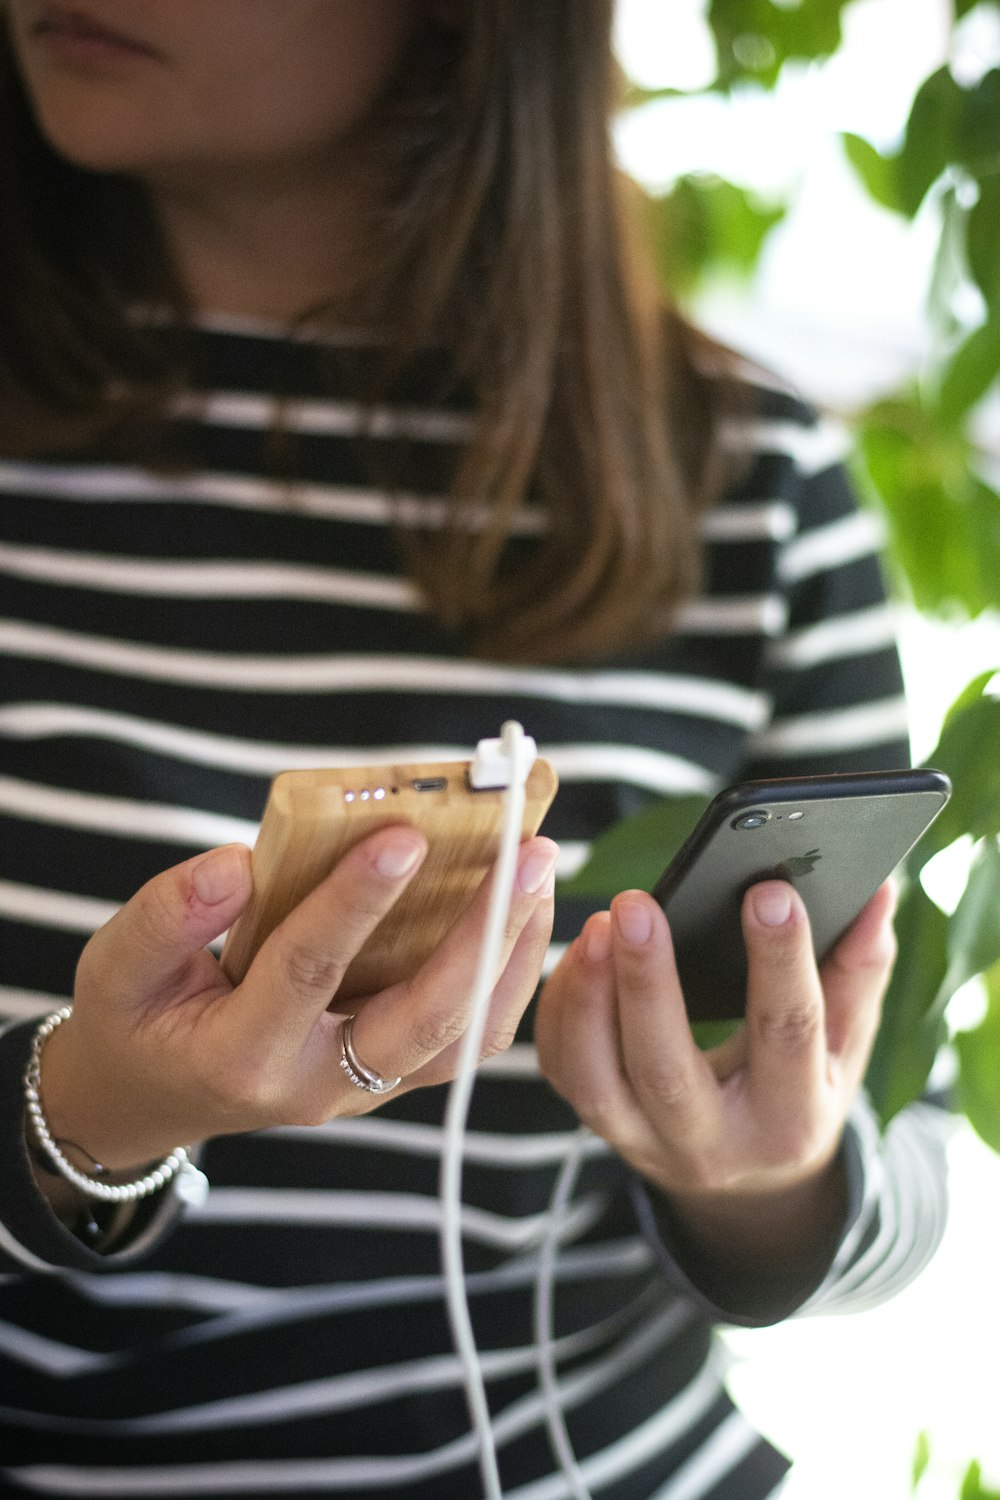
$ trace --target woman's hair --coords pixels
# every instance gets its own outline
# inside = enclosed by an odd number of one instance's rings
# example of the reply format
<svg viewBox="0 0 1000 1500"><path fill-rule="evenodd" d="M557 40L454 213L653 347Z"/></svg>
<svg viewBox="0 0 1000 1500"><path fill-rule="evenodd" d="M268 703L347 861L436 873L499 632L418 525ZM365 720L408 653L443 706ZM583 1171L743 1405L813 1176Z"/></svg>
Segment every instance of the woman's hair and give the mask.
<svg viewBox="0 0 1000 1500"><path fill-rule="evenodd" d="M620 86L610 40L614 0L477 0L457 8L456 27L432 24L379 114L392 188L380 227L375 304L393 310L381 394L421 349L444 343L456 380L472 390L479 416L455 476L453 523L446 532L405 534L407 563L442 623L465 633L473 650L493 657L585 661L662 636L699 579L698 516L725 482L717 429L738 388L725 357L662 302L638 198L615 166L608 132ZM79 170L51 151L35 125L7 42L0 42L0 400L4 448L27 453L110 430L162 401L174 387L154 333L131 314L137 304L182 307L143 189L126 179ZM511 552L507 540L528 499L542 507L546 525L536 547Z"/></svg>

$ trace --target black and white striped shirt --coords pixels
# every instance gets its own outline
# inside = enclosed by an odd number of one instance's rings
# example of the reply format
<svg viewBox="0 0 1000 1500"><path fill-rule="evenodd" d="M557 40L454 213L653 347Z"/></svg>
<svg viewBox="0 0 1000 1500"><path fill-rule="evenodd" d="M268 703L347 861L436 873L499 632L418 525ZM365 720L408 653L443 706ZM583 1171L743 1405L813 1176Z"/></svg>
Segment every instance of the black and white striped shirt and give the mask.
<svg viewBox="0 0 1000 1500"><path fill-rule="evenodd" d="M148 876L210 845L254 838L270 777L288 767L461 757L509 716L521 720L560 774L560 792L545 825L571 874L599 832L660 796L713 790L740 777L902 764L907 724L873 518L855 506L842 470L843 438L789 395L768 387L726 440L752 460L723 502L703 519L707 583L668 641L586 669L473 661L428 615L398 564L393 517L439 525L448 476L470 419L460 406L429 406L419 369L372 428L403 482L393 501L375 487L357 433L360 348L318 346L258 328L206 323L194 337L192 391L171 413L171 446L185 462L147 467L76 453L51 462L0 460L0 1008L12 1022L0 1038L0 1319L0 1471L4 1494L138 1497L172 1495L478 1497L480 1489L459 1372L444 1311L437 1192L443 1089L390 1098L373 1116L210 1142L203 1158L213 1192L164 1233L155 1222L130 1251L101 1259L57 1226L34 1193L20 1140L21 1080L33 1018L65 1001L83 942ZM554 1335L567 1422L584 1475L603 1500L752 1500L770 1493L787 1466L728 1403L710 1324L742 1313L708 1306L647 1224L620 1163L593 1142L559 1234ZM574 1118L538 1075L528 1019L513 1049L480 1070L464 1157L464 1234L470 1298L508 1497L548 1500L570 1493L547 1446L533 1344L531 1299L554 1180L576 1130ZM943 1215L939 1151L920 1107L899 1118L883 1142L861 1104L845 1139L852 1207L838 1256L805 1308L865 1306L909 1279L934 1249ZM578 931L582 908L567 902L558 913L555 952ZM275 399L289 435L280 475L273 464ZM512 547L531 548L539 517L529 510Z"/></svg>

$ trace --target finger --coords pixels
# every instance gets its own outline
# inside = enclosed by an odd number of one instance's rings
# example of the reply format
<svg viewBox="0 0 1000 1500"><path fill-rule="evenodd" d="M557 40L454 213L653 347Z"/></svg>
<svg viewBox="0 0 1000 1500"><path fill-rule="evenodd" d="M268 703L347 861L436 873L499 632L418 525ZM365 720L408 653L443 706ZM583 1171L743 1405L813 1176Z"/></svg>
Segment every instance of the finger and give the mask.
<svg viewBox="0 0 1000 1500"><path fill-rule="evenodd" d="M292 1033L300 1038L327 1009L351 960L415 875L425 855L428 843L422 833L407 825L393 825L377 831L353 847L318 886L284 920L263 944L240 988L240 1013L246 1033L256 1030L262 1035Z"/></svg>
<svg viewBox="0 0 1000 1500"><path fill-rule="evenodd" d="M412 979L366 1001L355 1035L363 1029L366 1051L361 1056L381 1057L394 1076L413 1077L464 1035L480 959L493 880L492 874L483 881L466 910ZM540 902L550 903L558 845L546 838L532 838L520 847L497 975L503 972L519 937Z"/></svg>
<svg viewBox="0 0 1000 1500"><path fill-rule="evenodd" d="M226 845L167 870L147 882L91 940L80 960L76 994L85 993L97 974L105 998L147 1003L174 992L183 982L192 958L202 953L207 944L227 930L248 902L252 887L249 850L241 845Z"/></svg>
<svg viewBox="0 0 1000 1500"><path fill-rule="evenodd" d="M505 1050L515 1041L518 1026L536 990L551 936L554 904L550 897L539 900L516 941L509 959L491 996L479 1052L479 1061ZM464 1037L441 1051L432 1061L410 1078L411 1085L425 1086L445 1081L456 1076Z"/></svg>
<svg viewBox="0 0 1000 1500"><path fill-rule="evenodd" d="M716 1112L716 1085L710 1069L693 1038L687 1018L667 920L658 904L643 891L626 891L617 896L611 905L618 1015L625 1072L642 1111L660 1137L674 1144L710 1131Z"/></svg>
<svg viewBox="0 0 1000 1500"><path fill-rule="evenodd" d="M579 1118L593 1131L620 1149L634 1142L645 1128L623 1068L615 1000L615 983L610 912L592 914L541 993L536 1021L536 1041L541 1069L557 1091L572 1105Z"/></svg>
<svg viewBox="0 0 1000 1500"><path fill-rule="evenodd" d="M766 881L753 886L744 899L742 916L748 963L747 1010L747 1039L750 1089L758 1106L758 1118L766 1117L775 1128L807 1117L814 1108L817 1095L827 1077L826 1041L823 996L815 963L807 914L798 894L786 881Z"/></svg>
<svg viewBox="0 0 1000 1500"><path fill-rule="evenodd" d="M853 1088L862 1078L878 1026L882 1000L890 979L896 952L896 943L892 923L896 902L896 889L893 882L886 882L855 920L823 963L821 977L825 996L828 1046L844 1070L847 1086Z"/></svg>

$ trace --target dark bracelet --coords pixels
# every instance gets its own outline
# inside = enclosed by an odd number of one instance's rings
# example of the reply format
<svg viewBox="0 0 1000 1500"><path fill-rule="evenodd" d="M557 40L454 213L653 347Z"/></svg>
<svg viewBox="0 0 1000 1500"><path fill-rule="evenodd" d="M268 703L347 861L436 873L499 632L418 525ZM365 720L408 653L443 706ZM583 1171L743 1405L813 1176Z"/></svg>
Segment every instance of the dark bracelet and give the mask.
<svg viewBox="0 0 1000 1500"><path fill-rule="evenodd" d="M99 1203L76 1190L81 1202L80 1208L71 1220L64 1220L64 1225L70 1232L93 1248L97 1248L100 1240L113 1241L120 1205L115 1203ZM56 1168L47 1154L28 1140L27 1145L29 1157L34 1167L48 1177L60 1181L67 1180ZM57 1143L61 1147L70 1147L91 1160L89 1153L75 1143L60 1138ZM104 1170L99 1163L94 1162L95 1176Z"/></svg>

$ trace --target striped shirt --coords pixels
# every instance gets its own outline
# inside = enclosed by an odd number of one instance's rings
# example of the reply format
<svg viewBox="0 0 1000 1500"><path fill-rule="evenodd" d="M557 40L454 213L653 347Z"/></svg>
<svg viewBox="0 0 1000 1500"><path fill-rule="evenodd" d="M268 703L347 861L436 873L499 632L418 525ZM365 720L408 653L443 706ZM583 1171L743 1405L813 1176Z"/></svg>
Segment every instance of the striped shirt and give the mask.
<svg viewBox="0 0 1000 1500"><path fill-rule="evenodd" d="M0 1470L5 1494L138 1497L172 1495L477 1497L481 1492L461 1381L444 1308L437 1183L445 1089L389 1098L374 1115L209 1142L202 1159L213 1188L205 1204L177 1216L169 1195L129 1250L101 1258L59 1227L39 1202L18 1137L30 1020L64 1001L85 939L150 875L210 845L254 838L270 777L284 768L463 757L506 718L520 719L559 773L560 791L543 829L560 842L562 874L573 874L600 832L666 794L711 792L737 778L902 765L907 723L873 517L855 506L843 471L844 438L784 391L763 387L725 442L751 458L725 499L703 519L706 585L667 640L585 669L476 661L429 614L398 562L395 521L440 526L449 476L471 419L460 403L428 404L435 382L418 367L368 429L401 481L392 498L373 484L356 401L365 352L219 323L193 335L191 392L169 414L170 461L147 467L81 452L48 462L0 460L0 914L1 1106L8 1147L0 1153ZM658 1231L650 1200L601 1141L588 1141L572 1201L552 1224L552 1188L577 1132L575 1118L537 1073L529 1015L512 1049L479 1070L464 1153L463 1228L469 1294L507 1496L547 1500L572 1493L548 1447L531 1318L541 1242L555 1234L554 1339L561 1401L583 1476L605 1500L757 1500L773 1491L787 1465L728 1402L712 1323L756 1319L708 1304ZM930 1255L943 1226L940 1150L921 1106L902 1115L883 1139L860 1101L844 1139L851 1203L840 1247L821 1285L794 1291L798 1310L866 1306L906 1282ZM552 959L579 928L585 907L559 902ZM531 549L544 519L529 507L511 547ZM280 473L274 465L276 400L285 432Z"/></svg>

